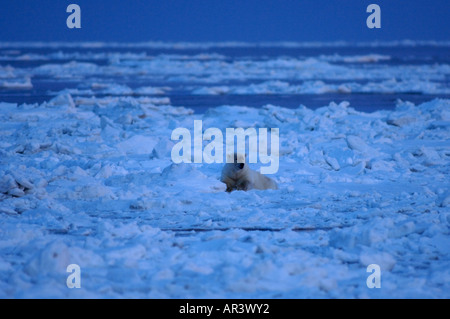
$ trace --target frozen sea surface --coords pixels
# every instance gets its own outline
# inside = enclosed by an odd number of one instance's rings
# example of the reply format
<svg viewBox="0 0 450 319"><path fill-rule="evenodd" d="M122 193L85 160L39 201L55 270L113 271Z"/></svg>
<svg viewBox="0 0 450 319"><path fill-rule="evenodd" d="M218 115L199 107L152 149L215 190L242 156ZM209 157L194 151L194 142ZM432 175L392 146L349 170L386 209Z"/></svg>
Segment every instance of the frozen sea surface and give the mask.
<svg viewBox="0 0 450 319"><path fill-rule="evenodd" d="M198 112L204 112L207 108L223 105L242 105L259 107L268 103L295 109L302 104L314 109L326 105L331 101L341 102L347 100L359 111L371 112L381 109L393 109L398 98L418 104L437 98L450 98L450 44L446 42L412 42L404 41L381 43L258 43L102 43L0 43L0 101L17 103L41 103L64 90L74 96L170 96L175 106L188 106Z"/></svg>
<svg viewBox="0 0 450 319"><path fill-rule="evenodd" d="M70 47L73 62L62 61L67 47L35 44L25 65L19 66L10 61L0 64L0 77L10 85L3 93L0 111L0 298L339 298L450 298L450 292L450 100L427 93L402 94L404 85L416 85L418 91L433 90L448 92L448 62L437 48L438 63L427 63L421 54L416 55L415 63L391 63L394 55L376 51L380 47L363 47L364 54L338 54L340 46L328 48L329 52L287 59L278 54L241 59L231 58L221 50L238 48L207 45L195 47L206 52L153 57L144 52L139 60L127 47L103 63L98 62L112 49L99 44L96 53ZM272 176L280 187L276 190L225 193L225 184L219 181L222 164L174 164L170 158L172 130L178 127L192 129L194 120L203 119L203 128L252 127L280 128L280 170ZM280 106L276 98L258 105L264 98L263 87L281 92L309 81L321 81L319 74L352 83L357 76L366 77L361 87L393 87L391 108L361 112L358 103L375 104L379 95L372 93L355 98L355 92L339 93L350 100L321 101L321 106L298 105ZM178 106L173 102L176 90L195 101L195 91L213 87L244 90L240 102L201 108ZM43 100L25 103L23 98L40 81L61 84L59 88L28 97L32 100L41 94ZM74 263L81 267L81 289L68 289L66 266ZM381 266L381 288L368 289L366 283L370 263ZM20 57L31 48L3 43L3 55ZM120 80L141 76L156 80L157 86L143 81L134 87ZM419 102L405 98L401 94L423 98ZM255 95L254 105L247 105L244 100ZM310 96L323 98L325 94L315 91ZM41 64L52 53L52 63ZM396 46L380 46L388 51ZM220 53L211 54L211 47ZM11 83L19 84L13 91ZM231 96L225 91L220 97Z"/></svg>

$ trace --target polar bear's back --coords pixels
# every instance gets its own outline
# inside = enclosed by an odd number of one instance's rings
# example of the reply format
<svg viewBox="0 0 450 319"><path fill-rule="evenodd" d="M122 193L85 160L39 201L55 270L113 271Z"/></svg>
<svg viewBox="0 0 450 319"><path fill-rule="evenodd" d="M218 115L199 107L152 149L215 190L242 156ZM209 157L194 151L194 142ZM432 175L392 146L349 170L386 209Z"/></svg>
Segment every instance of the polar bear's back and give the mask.
<svg viewBox="0 0 450 319"><path fill-rule="evenodd" d="M253 176L251 176L251 188L256 189L263 190L270 189L274 189L274 190L278 189L277 183L272 179L256 171L250 170L249 169L249 173Z"/></svg>

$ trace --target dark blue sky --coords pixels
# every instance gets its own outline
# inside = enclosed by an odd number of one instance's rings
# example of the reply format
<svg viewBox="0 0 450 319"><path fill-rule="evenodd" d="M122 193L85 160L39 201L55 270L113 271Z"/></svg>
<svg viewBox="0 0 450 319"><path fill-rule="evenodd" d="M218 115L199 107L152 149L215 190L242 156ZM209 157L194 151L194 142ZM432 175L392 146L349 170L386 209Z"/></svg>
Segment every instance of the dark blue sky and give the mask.
<svg viewBox="0 0 450 319"><path fill-rule="evenodd" d="M418 40L450 40L450 0L243 0L83 0L3 0L0 9L0 41L114 41L123 42L146 41L327 41L343 40L348 41L399 40L407 39ZM367 29L366 22L368 15L366 8L371 2L381 6L382 29ZM68 15L65 8L72 3L80 5L82 12L81 17L82 29L67 29L66 22Z"/></svg>

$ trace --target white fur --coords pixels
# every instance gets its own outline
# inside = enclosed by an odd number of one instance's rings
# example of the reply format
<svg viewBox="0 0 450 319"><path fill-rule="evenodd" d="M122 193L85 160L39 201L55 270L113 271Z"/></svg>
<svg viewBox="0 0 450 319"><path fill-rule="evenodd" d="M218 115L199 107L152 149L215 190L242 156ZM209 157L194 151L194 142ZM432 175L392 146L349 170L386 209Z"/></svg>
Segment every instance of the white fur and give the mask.
<svg viewBox="0 0 450 319"><path fill-rule="evenodd" d="M267 189L277 189L277 185L275 181L266 176L263 175L258 172L251 169L247 163L243 163L246 160L239 156L239 161L237 156L235 155L235 163L226 163L222 171L221 181L227 185L227 192L230 192L234 190L242 190L246 191L252 189L264 190ZM245 164L241 170L239 166L239 162Z"/></svg>

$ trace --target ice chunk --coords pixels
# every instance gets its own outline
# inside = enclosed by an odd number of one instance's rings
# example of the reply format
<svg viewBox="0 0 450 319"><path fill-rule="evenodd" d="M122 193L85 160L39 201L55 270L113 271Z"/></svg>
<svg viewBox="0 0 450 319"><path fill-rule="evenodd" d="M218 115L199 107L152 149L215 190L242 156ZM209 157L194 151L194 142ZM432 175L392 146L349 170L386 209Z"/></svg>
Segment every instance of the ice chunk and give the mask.
<svg viewBox="0 0 450 319"><path fill-rule="evenodd" d="M18 213L17 211L12 208L5 205L1 205L0 203L0 213L4 213L10 215L17 215Z"/></svg>
<svg viewBox="0 0 450 319"><path fill-rule="evenodd" d="M437 205L440 207L446 207L450 206L450 192L448 192L443 194L438 198L437 203Z"/></svg>
<svg viewBox="0 0 450 319"><path fill-rule="evenodd" d="M325 156L325 159L328 164L336 171L340 170L340 166L338 162L335 158L329 156Z"/></svg>
<svg viewBox="0 0 450 319"><path fill-rule="evenodd" d="M147 86L149 87L140 87L134 90L136 91L133 91L137 94L150 95L160 95L165 93L165 92L164 88L155 87L151 87ZM166 89L168 89L167 87Z"/></svg>
<svg viewBox="0 0 450 319"><path fill-rule="evenodd" d="M436 151L435 149L428 147L421 147L419 151L419 155L420 153L424 159L422 163L423 165L428 166L439 165L444 164L444 163L440 156Z"/></svg>
<svg viewBox="0 0 450 319"><path fill-rule="evenodd" d="M391 117L386 120L386 121L388 124L400 127L408 125L414 122L416 122L416 118L411 116L403 116L401 117Z"/></svg>
<svg viewBox="0 0 450 319"><path fill-rule="evenodd" d="M363 266L367 266L371 264L375 264L379 265L382 272L385 271L391 271L395 265L396 261L394 257L390 254L386 252L380 252L374 251L368 250L370 251L363 252L360 256L360 262Z"/></svg>
<svg viewBox="0 0 450 319"><path fill-rule="evenodd" d="M199 95L214 95L225 94L229 93L230 89L229 87L225 86L216 86L212 87L204 87L196 89L192 91L192 94Z"/></svg>
<svg viewBox="0 0 450 319"><path fill-rule="evenodd" d="M9 196L10 195L16 197L21 197L25 195L24 191L21 189L17 188L13 188L8 191Z"/></svg>
<svg viewBox="0 0 450 319"><path fill-rule="evenodd" d="M349 135L346 140L349 148L353 150L364 152L368 151L370 149L363 139L362 139L358 136L353 135Z"/></svg>
<svg viewBox="0 0 450 319"><path fill-rule="evenodd" d="M108 85L107 88L106 88L101 91L102 94L119 95L131 95L133 94L133 90L127 86L126 85L114 84L110 84L112 85Z"/></svg>
<svg viewBox="0 0 450 319"><path fill-rule="evenodd" d="M13 173L15 179L17 183L21 186L26 189L33 189L34 187L34 185L23 175L17 172L15 173Z"/></svg>
<svg viewBox="0 0 450 319"><path fill-rule="evenodd" d="M155 146L151 154L151 158L156 158L160 159L171 156L171 151L173 147L174 143L170 140L166 140L161 138Z"/></svg>
<svg viewBox="0 0 450 319"><path fill-rule="evenodd" d="M18 188L18 186L15 179L9 174L5 174L7 175L3 175L0 180L0 192L3 193L7 193L9 190L13 189Z"/></svg>
<svg viewBox="0 0 450 319"><path fill-rule="evenodd" d="M46 104L49 106L57 107L60 106L64 106L75 107L75 103L70 93L65 93L63 92L52 99Z"/></svg>
<svg viewBox="0 0 450 319"><path fill-rule="evenodd" d="M60 274L65 274L67 266L71 264L70 251L66 244L59 242L54 242L49 244L36 253L29 262L25 265L25 272L29 275L33 277L37 277L42 276L46 274L51 274L55 275Z"/></svg>
<svg viewBox="0 0 450 319"><path fill-rule="evenodd" d="M25 79L21 81L19 80L12 80L4 81L0 82L0 88L11 89L18 89L22 90L27 89L32 89L33 87L30 77Z"/></svg>
<svg viewBox="0 0 450 319"><path fill-rule="evenodd" d="M101 179L106 179L112 176L121 175L125 175L129 172L128 171L122 167L118 166L114 164L105 164L107 165L103 165L99 172L95 175L96 178Z"/></svg>
<svg viewBox="0 0 450 319"><path fill-rule="evenodd" d="M154 148L158 141L156 137L145 136L139 135L135 135L127 140L117 144L117 148L121 151L128 154L151 154Z"/></svg>

